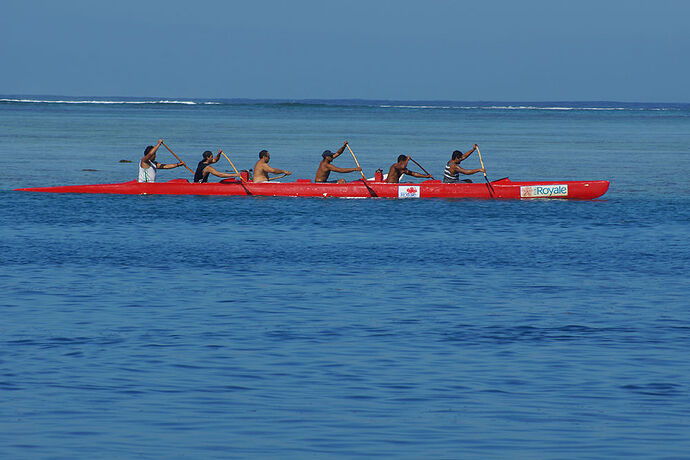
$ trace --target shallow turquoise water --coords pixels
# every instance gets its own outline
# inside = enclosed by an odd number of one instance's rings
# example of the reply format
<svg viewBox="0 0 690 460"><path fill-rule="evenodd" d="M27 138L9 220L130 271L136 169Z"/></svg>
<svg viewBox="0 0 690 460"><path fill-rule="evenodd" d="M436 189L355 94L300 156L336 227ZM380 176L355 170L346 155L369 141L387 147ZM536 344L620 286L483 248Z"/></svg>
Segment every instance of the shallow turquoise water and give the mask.
<svg viewBox="0 0 690 460"><path fill-rule="evenodd" d="M7 173L0 178L1 321L0 326L0 455L4 458L181 458L276 457L529 458L682 458L690 451L688 277L690 195L685 176L690 148L690 113L686 110L561 111L526 109L418 109L359 106L336 107L308 105L130 106L43 104L0 104L0 165ZM44 195L10 191L20 186L124 181L134 177L136 165L117 163L122 159L137 160L144 146L160 137L190 164L206 148L224 147L239 167L252 167L258 149L269 148L276 166L292 169L296 177L312 177L319 152L348 138L366 172L389 165L399 153L411 153L434 174L452 150L479 142L490 178L537 179L610 179L611 191L598 201L355 200L262 198ZM183 177L185 170L161 171L161 176ZM18 171L29 155L31 169ZM335 161L346 167L351 159L344 156Z"/></svg>

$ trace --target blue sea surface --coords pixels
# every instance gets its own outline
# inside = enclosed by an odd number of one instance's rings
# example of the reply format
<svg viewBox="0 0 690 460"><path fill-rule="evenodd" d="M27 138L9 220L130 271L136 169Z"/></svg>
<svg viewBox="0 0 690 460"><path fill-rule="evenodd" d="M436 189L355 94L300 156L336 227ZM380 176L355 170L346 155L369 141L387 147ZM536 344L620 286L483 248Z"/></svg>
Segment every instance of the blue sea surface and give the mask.
<svg viewBox="0 0 690 460"><path fill-rule="evenodd" d="M448 102L185 100L0 96L0 360L0 458L462 458L690 458L690 279L690 185L690 104ZM120 182L135 178L143 148L160 138L193 167L204 150L224 149L238 168L251 169L261 148L271 151L271 165L293 171L293 178L313 178L322 150L338 148L347 138L366 174L391 165L400 153L410 154L434 175L440 174L452 151L479 144L489 179L527 180L608 179L612 187L601 199L590 201L545 200L513 201L473 200L308 199L245 197L66 195L16 192L17 187ZM190 176L185 169L159 171L159 180ZM352 168L352 156L342 155L334 164ZM177 161L161 148L159 162ZM474 153L465 167L480 167Z"/></svg>

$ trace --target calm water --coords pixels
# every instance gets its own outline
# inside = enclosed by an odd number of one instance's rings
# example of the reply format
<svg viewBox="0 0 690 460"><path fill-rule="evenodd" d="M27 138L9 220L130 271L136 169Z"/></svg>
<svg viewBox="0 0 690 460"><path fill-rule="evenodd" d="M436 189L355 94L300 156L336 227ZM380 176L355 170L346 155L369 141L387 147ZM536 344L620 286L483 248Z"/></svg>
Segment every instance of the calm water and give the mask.
<svg viewBox="0 0 690 460"><path fill-rule="evenodd" d="M0 312L0 458L312 458L335 457L456 458L690 458L690 327L688 266L690 261L690 106L592 103L514 104L425 104L365 103L287 104L223 101L219 104L88 104L0 102ZM224 148L238 168L251 168L260 149L269 149L274 167L291 169L295 177L312 178L322 150L349 141L367 175L390 165L400 153L410 154L436 175L454 149L479 143L490 179L611 179L611 190L598 201L366 200L265 198L48 195L13 192L19 186L114 182L133 179L142 149L160 138L192 165L206 149ZM162 179L188 176L182 168L158 173ZM342 155L335 164L351 168L353 158ZM161 149L159 161L176 161ZM473 156L467 167L480 167Z"/></svg>

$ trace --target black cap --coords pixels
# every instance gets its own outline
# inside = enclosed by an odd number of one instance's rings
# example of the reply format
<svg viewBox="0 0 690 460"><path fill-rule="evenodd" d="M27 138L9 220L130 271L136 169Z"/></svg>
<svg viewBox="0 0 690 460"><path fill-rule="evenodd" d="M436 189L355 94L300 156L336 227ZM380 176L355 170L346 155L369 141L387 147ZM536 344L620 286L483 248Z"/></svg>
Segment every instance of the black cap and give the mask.
<svg viewBox="0 0 690 460"><path fill-rule="evenodd" d="M330 150L326 150L322 153L322 157L325 159L327 157L335 155Z"/></svg>

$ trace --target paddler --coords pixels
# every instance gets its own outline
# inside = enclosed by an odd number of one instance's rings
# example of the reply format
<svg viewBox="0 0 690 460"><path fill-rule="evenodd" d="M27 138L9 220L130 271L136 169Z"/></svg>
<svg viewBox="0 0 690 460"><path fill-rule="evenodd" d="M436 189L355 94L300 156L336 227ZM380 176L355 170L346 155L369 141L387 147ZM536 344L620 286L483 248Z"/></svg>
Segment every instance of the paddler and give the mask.
<svg viewBox="0 0 690 460"><path fill-rule="evenodd" d="M421 178L429 178L433 177L429 174L423 174L411 171L407 169L407 165L410 159L410 156L403 155L399 155L397 163L395 163L390 167L386 181L388 183L399 183L400 177L404 174L414 177Z"/></svg>
<svg viewBox="0 0 690 460"><path fill-rule="evenodd" d="M155 161L157 151L163 142L160 138L156 146L147 146L144 152L144 156L140 161L138 178L138 182L155 182L156 172L159 169L172 169L183 165L185 163L165 164Z"/></svg>
<svg viewBox="0 0 690 460"><path fill-rule="evenodd" d="M472 153L477 150L478 146L474 144L473 148L469 151L463 154L461 151L457 150L453 152L451 160L447 162L444 170L443 181L445 183L459 183L459 174L470 175L480 172L485 172L484 168L472 169L465 169L459 166L460 162L464 161ZM461 182L473 182L469 179L465 179Z"/></svg>
<svg viewBox="0 0 690 460"><path fill-rule="evenodd" d="M219 150L218 154L214 157L211 151L205 151L202 155L203 159L199 162L195 173L194 180L195 183L206 183L210 174L221 178L238 177L240 173L223 173L218 171L210 165L219 161L220 157L223 152Z"/></svg>
<svg viewBox="0 0 690 460"><path fill-rule="evenodd" d="M259 152L259 159L254 166L253 177L253 182L257 183L269 181L270 180L268 176L269 173L274 174L279 174L290 175L291 173L290 171L273 168L268 165L268 163L270 160L270 155L267 150L263 150Z"/></svg>
<svg viewBox="0 0 690 460"><path fill-rule="evenodd" d="M325 150L322 154L322 159L316 172L315 182L327 182L330 172L347 173L361 171L361 167L353 168L340 168L331 164L334 159L341 155L348 144L346 140L342 147L334 153L330 150ZM346 183L345 179L340 178L336 181L330 181L336 183Z"/></svg>

